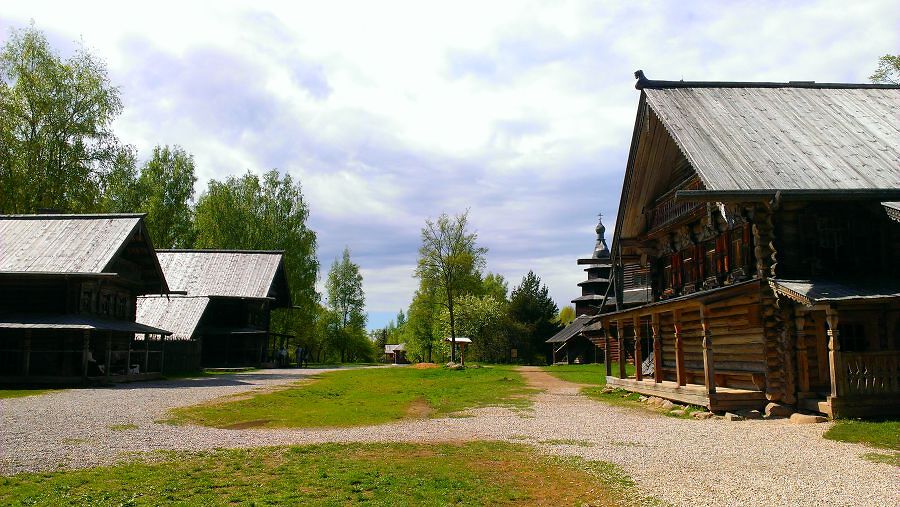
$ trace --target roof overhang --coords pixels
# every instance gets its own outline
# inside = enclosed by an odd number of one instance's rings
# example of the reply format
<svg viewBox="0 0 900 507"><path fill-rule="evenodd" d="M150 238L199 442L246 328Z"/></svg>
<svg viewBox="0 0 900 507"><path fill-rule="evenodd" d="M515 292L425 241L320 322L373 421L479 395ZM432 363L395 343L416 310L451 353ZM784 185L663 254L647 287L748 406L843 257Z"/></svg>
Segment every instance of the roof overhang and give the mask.
<svg viewBox="0 0 900 507"><path fill-rule="evenodd" d="M0 316L0 328L11 329L51 329L115 331L142 334L171 335L171 332L163 329L130 321L101 319L93 316L73 314L5 314Z"/></svg>
<svg viewBox="0 0 900 507"><path fill-rule="evenodd" d="M819 189L750 190L680 190L675 192L675 200L685 202L760 202L797 200L802 201L874 201L879 202L900 200L900 189L861 189L835 189L831 190Z"/></svg>

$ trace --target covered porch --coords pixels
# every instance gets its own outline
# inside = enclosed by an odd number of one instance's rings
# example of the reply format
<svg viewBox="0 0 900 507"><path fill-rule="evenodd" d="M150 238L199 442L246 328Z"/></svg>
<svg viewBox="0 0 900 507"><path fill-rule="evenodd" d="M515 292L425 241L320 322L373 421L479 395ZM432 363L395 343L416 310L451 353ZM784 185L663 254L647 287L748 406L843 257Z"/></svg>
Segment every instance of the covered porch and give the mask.
<svg viewBox="0 0 900 507"><path fill-rule="evenodd" d="M760 282L750 281L601 316L605 332L603 339L607 350L612 346L632 358L636 366L634 375L626 375L625 361L620 361L615 372L608 361L605 368L607 385L678 402L702 406L716 412L729 410L762 408L767 400L765 389L767 384L767 354L763 319L760 314Z"/></svg>
<svg viewBox="0 0 900 507"><path fill-rule="evenodd" d="M785 298L791 318L789 324L794 339L797 385L797 405L802 408L823 413L831 417L862 417L900 414L900 292L890 287L876 287L826 281L810 281L772 280L770 284L775 292Z"/></svg>
<svg viewBox="0 0 900 507"><path fill-rule="evenodd" d="M13 384L69 384L127 382L160 378L164 365L164 342L162 338L168 331L128 321L112 320L77 314L28 314L10 315L0 316L0 383Z"/></svg>

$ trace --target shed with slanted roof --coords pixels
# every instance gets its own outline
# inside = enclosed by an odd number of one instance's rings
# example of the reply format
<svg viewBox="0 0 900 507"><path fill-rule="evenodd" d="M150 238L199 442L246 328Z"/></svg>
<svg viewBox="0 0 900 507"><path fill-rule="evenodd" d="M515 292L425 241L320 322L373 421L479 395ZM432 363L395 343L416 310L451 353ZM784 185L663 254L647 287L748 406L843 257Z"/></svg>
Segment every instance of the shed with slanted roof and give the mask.
<svg viewBox="0 0 900 507"><path fill-rule="evenodd" d="M171 340L181 347L180 361L184 370L206 367L256 366L278 362L278 351L288 347L286 341L290 336L272 333L270 329L271 309L292 307L282 251L222 250L159 250L157 253L161 267L171 287L184 294L174 296L158 294L141 297L138 301L138 322L172 330Z"/></svg>

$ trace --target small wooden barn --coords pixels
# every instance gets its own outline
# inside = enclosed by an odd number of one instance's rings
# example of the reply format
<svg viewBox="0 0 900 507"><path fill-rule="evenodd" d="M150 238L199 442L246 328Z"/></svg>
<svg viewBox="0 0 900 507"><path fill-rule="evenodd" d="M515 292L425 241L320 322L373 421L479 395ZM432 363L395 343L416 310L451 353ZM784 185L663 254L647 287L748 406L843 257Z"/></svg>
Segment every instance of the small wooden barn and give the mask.
<svg viewBox="0 0 900 507"><path fill-rule="evenodd" d="M406 356L406 346L404 342L400 344L386 344L384 347L384 362L394 364L404 364L408 363Z"/></svg>
<svg viewBox="0 0 900 507"><path fill-rule="evenodd" d="M607 370L607 384L718 410L756 408L771 402L836 416L900 413L900 205L900 87L894 85L653 81L638 73L637 87L641 93L612 245L617 310L600 314L606 341L617 342L637 364L649 355L655 359L652 373L626 377L624 366L617 372ZM628 269L647 271L652 294L648 303L628 309L623 303Z"/></svg>
<svg viewBox="0 0 900 507"><path fill-rule="evenodd" d="M172 368L187 371L205 367L257 366L276 362L278 351L287 345L288 336L270 332L271 309L292 307L282 251L206 250L158 250L157 255L170 287L181 295L148 295L138 299L137 318L140 323L172 330L168 346L170 352Z"/></svg>
<svg viewBox="0 0 900 507"><path fill-rule="evenodd" d="M168 292L168 288L141 214L91 215L0 215L0 381L19 383L63 383L146 379L157 376L164 366L164 344L158 337L170 334L164 327L136 323L136 299L143 294Z"/></svg>

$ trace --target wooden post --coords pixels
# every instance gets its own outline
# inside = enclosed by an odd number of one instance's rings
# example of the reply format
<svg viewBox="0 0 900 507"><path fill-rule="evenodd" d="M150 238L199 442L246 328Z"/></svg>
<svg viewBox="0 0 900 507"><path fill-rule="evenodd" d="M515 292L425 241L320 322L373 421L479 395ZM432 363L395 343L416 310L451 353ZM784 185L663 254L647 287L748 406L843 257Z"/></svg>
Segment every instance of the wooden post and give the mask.
<svg viewBox="0 0 900 507"><path fill-rule="evenodd" d="M604 334L604 354L605 370L606 376L612 376L611 354L610 347L611 346L610 335L611 328L608 321L604 326L603 330Z"/></svg>
<svg viewBox="0 0 900 507"><path fill-rule="evenodd" d="M798 307L795 311L795 317L794 321L796 333L796 349L798 377L800 391L803 393L809 392L809 364L805 332L805 315Z"/></svg>
<svg viewBox="0 0 900 507"><path fill-rule="evenodd" d="M29 376L30 366L31 338L33 332L29 329L25 329L25 333L23 347L22 369L23 375L25 377Z"/></svg>
<svg viewBox="0 0 900 507"><path fill-rule="evenodd" d="M713 394L716 392L715 379L715 373L713 351L712 337L706 317L707 312L706 305L701 303L700 308L700 312L702 332L702 343L704 370L704 380L707 394Z"/></svg>
<svg viewBox="0 0 900 507"><path fill-rule="evenodd" d="M635 350L634 354L635 366L635 380L639 381L643 379L642 369L641 367L642 363L641 338L641 324L639 315L633 318L633 326L634 344Z"/></svg>
<svg viewBox="0 0 900 507"><path fill-rule="evenodd" d="M82 364L82 377L85 382L88 376L88 358L90 342L90 330L85 330L83 336Z"/></svg>
<svg viewBox="0 0 900 507"><path fill-rule="evenodd" d="M126 358L125 373L126 377L131 375L131 364L132 342L133 338L129 336L128 341L128 346Z"/></svg>
<svg viewBox="0 0 900 507"><path fill-rule="evenodd" d="M831 397L835 398L845 393L844 384L846 376L843 368L838 326L839 324L839 318L837 310L830 306L826 311L827 334L829 338L828 344L828 348L831 388Z"/></svg>
<svg viewBox="0 0 900 507"><path fill-rule="evenodd" d="M107 331L106 336L106 344L105 367L105 372L106 382L110 382L111 370L111 355L112 335L112 331Z"/></svg>
<svg viewBox="0 0 900 507"><path fill-rule="evenodd" d="M163 373L164 369L164 348L166 339L165 335L160 335L160 373Z"/></svg>
<svg viewBox="0 0 900 507"><path fill-rule="evenodd" d="M660 332L659 314L655 313L651 315L651 328L653 336L654 369L654 381L657 383L661 383L663 379L662 368L662 346Z"/></svg>
<svg viewBox="0 0 900 507"><path fill-rule="evenodd" d="M675 345L676 377L676 379L678 386L682 386L686 385L686 374L684 360L683 340L681 334L681 310L675 310L673 316L674 335Z"/></svg>
<svg viewBox="0 0 900 507"><path fill-rule="evenodd" d="M622 379L626 378L626 362L624 342L624 332L622 324L622 321L616 321L618 352L618 362L619 378Z"/></svg>
<svg viewBox="0 0 900 507"><path fill-rule="evenodd" d="M144 333L145 351L144 373L149 373L149 357L150 349L149 351L150 344L149 335L146 333Z"/></svg>

